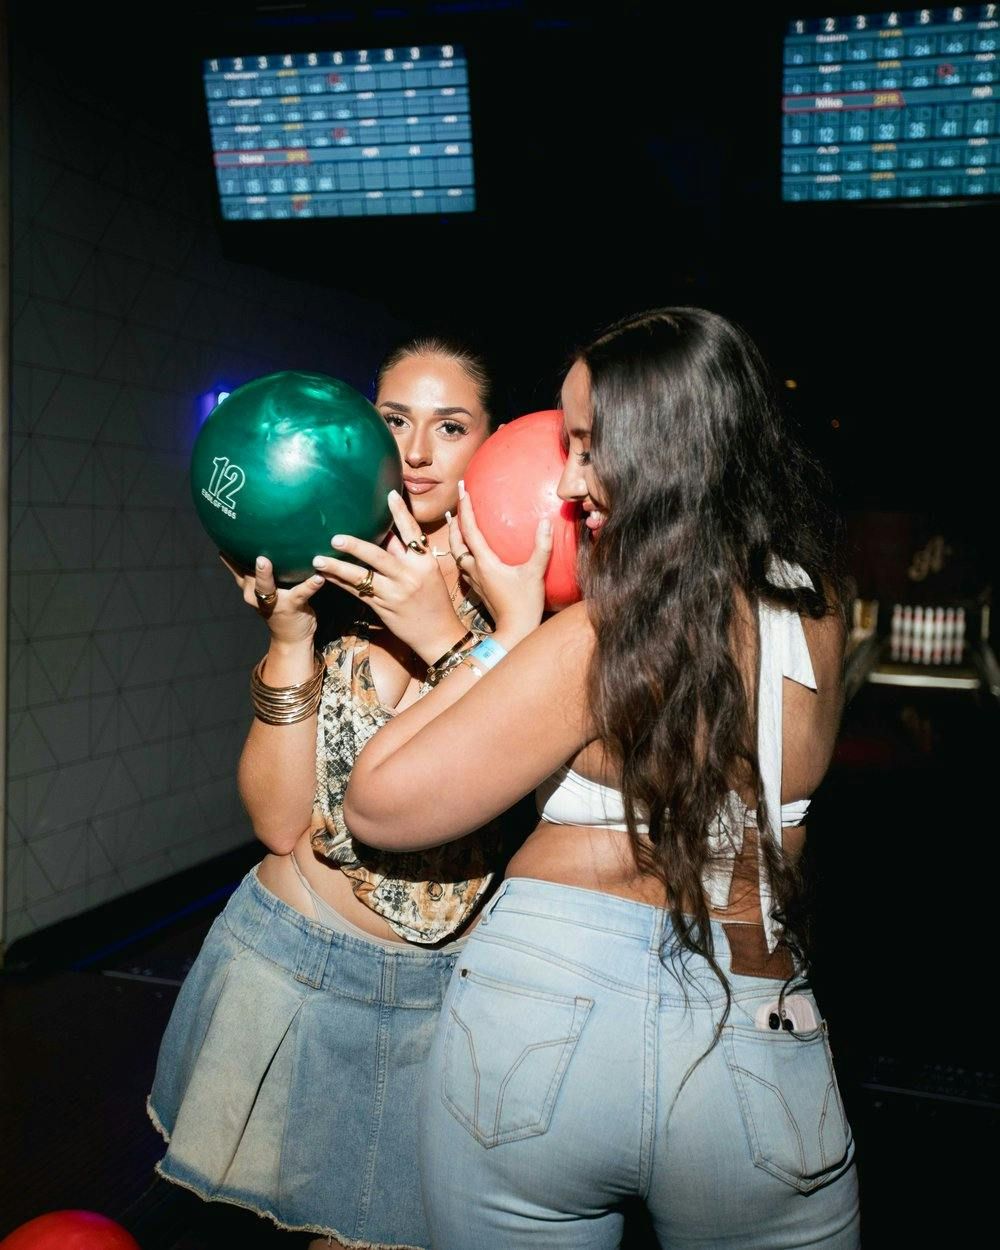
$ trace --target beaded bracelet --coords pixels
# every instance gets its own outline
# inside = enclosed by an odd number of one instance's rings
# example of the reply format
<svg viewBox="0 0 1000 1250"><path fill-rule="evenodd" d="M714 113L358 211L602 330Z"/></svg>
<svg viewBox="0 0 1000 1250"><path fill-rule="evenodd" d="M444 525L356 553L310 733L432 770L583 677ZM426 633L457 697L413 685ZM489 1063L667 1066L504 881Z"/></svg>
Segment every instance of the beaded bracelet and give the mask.
<svg viewBox="0 0 1000 1250"><path fill-rule="evenodd" d="M269 686L262 680L262 671L267 659L266 655L253 669L250 681L251 702L255 716L264 723L274 725L286 725L300 722L308 718L317 711L321 697L326 665L321 655L315 655L316 667L312 676L304 682L284 687Z"/></svg>

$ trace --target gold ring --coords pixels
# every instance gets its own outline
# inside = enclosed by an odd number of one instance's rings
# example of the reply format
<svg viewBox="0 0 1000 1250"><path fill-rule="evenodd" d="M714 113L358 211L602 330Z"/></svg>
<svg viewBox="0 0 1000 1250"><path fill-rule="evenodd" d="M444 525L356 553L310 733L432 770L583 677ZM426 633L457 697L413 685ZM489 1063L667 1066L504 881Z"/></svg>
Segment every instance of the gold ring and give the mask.
<svg viewBox="0 0 1000 1250"><path fill-rule="evenodd" d="M467 558L474 558L469 550L467 550L455 556L456 566L461 570L463 560Z"/></svg>
<svg viewBox="0 0 1000 1250"><path fill-rule="evenodd" d="M364 578L356 587L356 593L361 597L369 597L374 595L373 582L375 574L375 570L370 568Z"/></svg>
<svg viewBox="0 0 1000 1250"><path fill-rule="evenodd" d="M273 606L277 599L277 589L267 593L263 593L255 589L254 592L259 607L268 607Z"/></svg>
<svg viewBox="0 0 1000 1250"><path fill-rule="evenodd" d="M428 539L426 535L421 533L418 538L409 540L406 544L407 548L421 554L425 554L427 550Z"/></svg>

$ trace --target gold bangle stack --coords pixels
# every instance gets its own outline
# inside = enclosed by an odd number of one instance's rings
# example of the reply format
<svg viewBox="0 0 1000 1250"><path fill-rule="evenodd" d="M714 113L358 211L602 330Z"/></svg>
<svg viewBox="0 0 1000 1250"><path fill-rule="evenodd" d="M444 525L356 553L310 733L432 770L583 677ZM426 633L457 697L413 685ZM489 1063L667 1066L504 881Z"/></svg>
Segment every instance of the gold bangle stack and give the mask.
<svg viewBox="0 0 1000 1250"><path fill-rule="evenodd" d="M464 650L470 642L475 643L479 641L480 636L475 630L469 629L464 636L432 664L428 666L425 682L428 686L434 687L445 674L462 662Z"/></svg>
<svg viewBox="0 0 1000 1250"><path fill-rule="evenodd" d="M252 671L250 682L251 701L255 717L265 723L273 725L286 725L301 722L315 713L319 706L326 667L322 656L315 655L316 667L312 676L306 682L284 687L268 686L262 679L262 672L267 656L263 658Z"/></svg>

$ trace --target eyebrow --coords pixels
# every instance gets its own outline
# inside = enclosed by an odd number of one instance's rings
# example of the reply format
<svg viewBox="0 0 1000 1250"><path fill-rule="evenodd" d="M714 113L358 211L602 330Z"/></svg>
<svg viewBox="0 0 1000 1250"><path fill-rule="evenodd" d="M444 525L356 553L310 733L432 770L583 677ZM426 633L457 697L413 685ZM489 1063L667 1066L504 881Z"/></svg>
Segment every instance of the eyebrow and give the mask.
<svg viewBox="0 0 1000 1250"><path fill-rule="evenodd" d="M592 437L592 429L580 429L574 429L569 432L571 436L582 440Z"/></svg>
<svg viewBox="0 0 1000 1250"><path fill-rule="evenodd" d="M433 415L438 416L450 416L458 414L463 414L474 420L472 413L461 407L440 407L433 410ZM398 411L408 415L412 412L411 408L407 405L394 401L381 401L379 407L390 407Z"/></svg>

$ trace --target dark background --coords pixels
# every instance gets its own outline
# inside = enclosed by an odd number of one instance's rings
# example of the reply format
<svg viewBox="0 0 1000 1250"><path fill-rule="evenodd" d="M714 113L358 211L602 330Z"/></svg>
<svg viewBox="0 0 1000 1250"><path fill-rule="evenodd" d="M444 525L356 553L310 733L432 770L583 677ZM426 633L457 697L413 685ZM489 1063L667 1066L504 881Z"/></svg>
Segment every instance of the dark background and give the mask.
<svg viewBox="0 0 1000 1250"><path fill-rule="evenodd" d="M862 594L887 601L910 592L904 568L928 535L943 532L952 548L948 594L967 600L988 598L996 565L995 383L998 209L995 202L970 205L783 205L778 195L782 6L504 3L268 6L226 2L207 5L11 6L14 55L45 58L107 105L107 123L139 144L147 126L180 150L201 152L203 180L194 190L225 257L310 282L335 304L343 291L378 302L402 328L474 332L503 362L513 412L551 406L570 347L618 314L665 303L704 305L742 322L762 345L798 432L826 466L849 526L846 559ZM995 1128L997 1092L989 1092L995 1053L980 1022L989 1002L995 857L990 779L999 739L995 705L989 699L869 690L847 711L843 745L811 819L811 864L817 884L817 975L859 1144L871 1246L949 1225L953 1203L970 1216L983 1197L985 1143ZM200 76L201 56L444 41L463 42L470 58L479 211L474 218L223 224L217 215ZM312 354L296 366L337 372ZM824 12L878 11L879 5L825 8Z"/></svg>

